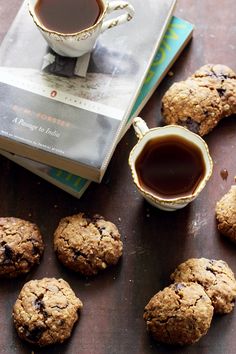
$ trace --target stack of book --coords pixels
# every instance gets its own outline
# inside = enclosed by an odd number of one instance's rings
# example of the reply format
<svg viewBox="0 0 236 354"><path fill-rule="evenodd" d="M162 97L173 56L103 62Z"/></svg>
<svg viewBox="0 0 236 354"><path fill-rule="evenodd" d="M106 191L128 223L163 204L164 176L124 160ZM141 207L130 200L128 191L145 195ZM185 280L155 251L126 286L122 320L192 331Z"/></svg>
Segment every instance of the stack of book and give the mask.
<svg viewBox="0 0 236 354"><path fill-rule="evenodd" d="M69 74L63 70L63 66L71 67L76 66L65 58L59 58L56 71L45 70L45 58L50 54L47 45L29 16L26 3L24 3L0 47L0 69L1 113L0 144L1 154L21 165L73 195L79 198L89 185L91 181L100 182L105 172L112 155L119 141L130 126L133 117L139 113L192 36L193 25L186 21L172 16L176 0L148 0L143 7L143 0L132 0L136 11L135 17L130 23L108 31L101 35L90 57L86 77L79 76L70 70ZM37 43L37 49L32 47L32 43Z"/></svg>

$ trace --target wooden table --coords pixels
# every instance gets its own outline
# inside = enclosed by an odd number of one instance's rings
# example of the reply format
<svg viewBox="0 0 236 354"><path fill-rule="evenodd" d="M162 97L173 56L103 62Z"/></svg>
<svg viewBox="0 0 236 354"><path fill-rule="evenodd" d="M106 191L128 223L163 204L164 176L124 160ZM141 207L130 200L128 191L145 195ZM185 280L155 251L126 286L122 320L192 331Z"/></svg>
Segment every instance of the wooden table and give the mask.
<svg viewBox="0 0 236 354"><path fill-rule="evenodd" d="M208 334L192 347L172 348L156 344L148 335L142 317L144 307L152 295L170 283L169 275L179 263L191 257L203 257L226 260L236 274L236 246L223 238L217 231L214 210L216 202L229 188L233 184L236 173L236 121L234 116L224 120L206 137L214 162L213 176L205 189L193 203L180 211L170 213L161 211L150 206L137 192L133 185L127 161L129 152L136 142L135 134L130 130L119 144L101 184L92 184L80 200L76 199L1 156L0 161L0 216L14 216L29 220L39 225L45 239L46 247L42 263L25 277L13 281L1 280L0 293L0 354L32 353L105 354L197 353L206 354L232 354L236 352L236 310L226 316L215 316ZM223 63L236 70L236 23L235 19L236 7L235 0L214 1L210 0L179 0L175 14L195 24L194 37L172 69L174 76L167 76L146 106L141 115L151 128L160 123L160 101L165 90L175 81L184 79L197 68L206 63ZM45 277L64 277L84 303L81 319L74 329L71 339L64 344L42 349L35 348L21 341L14 330L11 317L12 307L22 286L27 280ZM60 218L81 211L91 214L99 213L117 224L121 232L124 243L124 255L119 265L90 280L84 280L77 275L65 270L58 262L53 252L52 236ZM2 40L22 1L18 0L5 1L0 0L0 40ZM220 173L221 169L228 169L228 180L223 180Z"/></svg>

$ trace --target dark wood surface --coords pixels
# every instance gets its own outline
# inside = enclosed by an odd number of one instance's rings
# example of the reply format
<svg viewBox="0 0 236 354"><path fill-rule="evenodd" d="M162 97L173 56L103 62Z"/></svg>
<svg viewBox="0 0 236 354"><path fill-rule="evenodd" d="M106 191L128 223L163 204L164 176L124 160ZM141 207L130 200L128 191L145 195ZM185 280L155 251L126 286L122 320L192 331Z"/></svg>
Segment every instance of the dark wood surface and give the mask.
<svg viewBox="0 0 236 354"><path fill-rule="evenodd" d="M226 260L236 274L236 246L223 238L217 231L214 210L216 202L233 184L236 173L236 116L223 120L206 138L214 163L214 172L206 188L194 202L182 210L171 213L161 211L150 206L138 193L133 185L127 161L129 152L136 142L136 138L131 128L119 144L101 184L92 184L80 200L76 199L22 168L2 157L0 159L0 216L14 216L29 220L38 224L44 236L46 247L41 264L26 276L16 280L1 280L0 291L0 354L28 353L109 354L197 353L206 354L232 354L236 352L236 309L229 315L214 317L208 334L194 345L182 348L170 347L156 344L148 335L142 318L144 306L155 293L170 283L169 275L179 263L191 257L203 257ZM202 65L209 62L226 64L236 70L236 23L235 19L236 7L235 0L216 1L212 0L179 0L175 14L195 24L195 29L193 39L171 70L175 76L167 76L152 97L141 114L151 128L161 123L160 102L164 91L175 81L184 79ZM84 303L84 308L79 322L75 327L72 337L66 343L48 348L38 349L24 343L18 338L13 326L11 317L12 307L23 284L28 280L45 277L62 277L69 282L71 286ZM76 213L82 211L89 214L99 213L117 224L121 232L124 245L124 252L122 260L119 265L91 279L83 279L77 275L66 270L59 264L53 252L52 242L53 232L62 217ZM2 40L22 1L18 0L5 1L0 0L0 40ZM220 173L221 169L228 169L228 180L223 180Z"/></svg>

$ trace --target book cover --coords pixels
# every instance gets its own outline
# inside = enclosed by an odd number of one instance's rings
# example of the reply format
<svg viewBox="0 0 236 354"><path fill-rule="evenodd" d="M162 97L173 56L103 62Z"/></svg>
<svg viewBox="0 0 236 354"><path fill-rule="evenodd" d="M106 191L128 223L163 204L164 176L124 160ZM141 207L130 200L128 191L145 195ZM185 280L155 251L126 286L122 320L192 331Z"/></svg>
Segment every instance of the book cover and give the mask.
<svg viewBox="0 0 236 354"><path fill-rule="evenodd" d="M180 18L173 16L165 34L159 49L147 75L141 91L135 103L130 116L127 121L123 134L129 127L133 117L139 114L141 110L161 81L163 77L167 74L171 66L178 57L192 36L194 26L190 23ZM13 154L2 152L3 155L41 177L76 197L80 198L88 187L90 183L90 181L79 176L77 176L63 170L47 166Z"/></svg>
<svg viewBox="0 0 236 354"><path fill-rule="evenodd" d="M25 1L0 47L0 93L1 97L0 108L0 148L51 166L64 169L69 172L97 182L101 181L128 118L130 114L171 17L176 0L148 0L144 2L140 0L132 0L132 4L135 9L135 18L128 23L109 30L100 36L92 53L86 78L76 76L68 77L52 74L42 70L42 61L48 51L48 46L31 19Z"/></svg>

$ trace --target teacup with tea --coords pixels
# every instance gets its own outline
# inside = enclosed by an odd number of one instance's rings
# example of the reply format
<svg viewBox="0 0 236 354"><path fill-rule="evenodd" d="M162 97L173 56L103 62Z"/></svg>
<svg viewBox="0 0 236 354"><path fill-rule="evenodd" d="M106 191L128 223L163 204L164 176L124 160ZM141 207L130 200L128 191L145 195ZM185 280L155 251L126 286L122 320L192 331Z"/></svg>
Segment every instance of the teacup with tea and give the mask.
<svg viewBox="0 0 236 354"><path fill-rule="evenodd" d="M79 57L92 50L99 35L106 30L129 21L134 17L134 7L126 1L119 0L109 2L105 0L28 0L29 11L36 25L52 49L60 55L71 57ZM120 10L125 12L114 19L106 19L106 16L112 12Z"/></svg>
<svg viewBox="0 0 236 354"><path fill-rule="evenodd" d="M168 126L149 129L146 124L141 118L137 117L132 123L139 141L132 150L129 157L129 163L135 185L146 200L156 207L161 209L170 211L182 208L195 199L205 186L212 173L213 165L207 144L199 135L191 132L187 129L177 125L168 125Z"/></svg>

